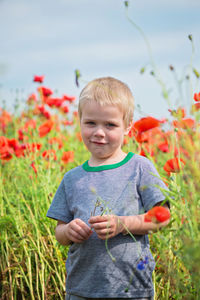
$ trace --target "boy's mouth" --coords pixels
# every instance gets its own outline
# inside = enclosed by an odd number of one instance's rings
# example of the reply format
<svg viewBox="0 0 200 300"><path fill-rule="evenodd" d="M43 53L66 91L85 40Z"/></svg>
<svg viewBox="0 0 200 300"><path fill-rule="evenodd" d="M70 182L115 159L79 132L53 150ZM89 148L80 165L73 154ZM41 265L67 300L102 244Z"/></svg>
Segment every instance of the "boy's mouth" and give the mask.
<svg viewBox="0 0 200 300"><path fill-rule="evenodd" d="M92 141L90 142L98 145L105 145L107 143L103 142L96 141Z"/></svg>

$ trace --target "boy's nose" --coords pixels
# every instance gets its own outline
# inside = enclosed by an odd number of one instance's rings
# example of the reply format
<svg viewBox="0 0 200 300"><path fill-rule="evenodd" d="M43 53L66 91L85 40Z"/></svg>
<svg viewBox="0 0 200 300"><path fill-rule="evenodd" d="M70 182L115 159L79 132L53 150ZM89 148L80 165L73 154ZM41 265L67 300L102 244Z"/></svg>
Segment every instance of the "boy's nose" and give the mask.
<svg viewBox="0 0 200 300"><path fill-rule="evenodd" d="M101 136L101 137L105 136L105 133L102 127L98 127L98 129L97 127L94 133L95 136Z"/></svg>

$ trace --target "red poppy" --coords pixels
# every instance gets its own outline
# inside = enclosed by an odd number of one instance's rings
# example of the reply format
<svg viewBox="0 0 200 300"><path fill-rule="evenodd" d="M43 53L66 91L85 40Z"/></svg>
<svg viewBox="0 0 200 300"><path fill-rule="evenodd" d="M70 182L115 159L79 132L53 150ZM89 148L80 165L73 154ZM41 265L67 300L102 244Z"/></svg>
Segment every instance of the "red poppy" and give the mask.
<svg viewBox="0 0 200 300"><path fill-rule="evenodd" d="M38 130L39 132L39 136L42 137L46 136L52 129L54 124L52 120L48 120L46 121L41 125L40 126Z"/></svg>
<svg viewBox="0 0 200 300"><path fill-rule="evenodd" d="M49 139L48 143L51 145L57 143L58 144L58 148L61 149L63 146L63 142L61 138L57 137L53 137Z"/></svg>
<svg viewBox="0 0 200 300"><path fill-rule="evenodd" d="M69 126L73 125L73 121L65 120L63 120L62 123L64 125L71 125Z"/></svg>
<svg viewBox="0 0 200 300"><path fill-rule="evenodd" d="M187 119L183 119L179 121L175 120L173 122L174 127L179 128L187 129L190 128L194 127L195 123L195 121L194 120L190 118L185 118Z"/></svg>
<svg viewBox="0 0 200 300"><path fill-rule="evenodd" d="M26 144L25 147L29 152L33 152L33 153L40 150L42 146L42 144L38 143L29 143L31 144Z"/></svg>
<svg viewBox="0 0 200 300"><path fill-rule="evenodd" d="M69 111L69 107L66 105L62 107L61 108L64 113L68 113Z"/></svg>
<svg viewBox="0 0 200 300"><path fill-rule="evenodd" d="M6 137L4 136L0 136L0 149L6 146L8 146L8 141Z"/></svg>
<svg viewBox="0 0 200 300"><path fill-rule="evenodd" d="M15 156L18 157L24 157L25 155L24 151L25 149L24 145L19 145L15 150Z"/></svg>
<svg viewBox="0 0 200 300"><path fill-rule="evenodd" d="M35 129L36 127L36 121L33 119L31 119L27 121L26 122L24 126L24 130L27 132L29 128L31 129Z"/></svg>
<svg viewBox="0 0 200 300"><path fill-rule="evenodd" d="M181 154L186 157L189 158L190 158L190 155L188 151L181 147L177 148L178 147L175 147L174 152L174 156L179 156L179 154Z"/></svg>
<svg viewBox="0 0 200 300"><path fill-rule="evenodd" d="M28 104L31 104L37 102L37 98L36 94L32 93L28 98L27 100Z"/></svg>
<svg viewBox="0 0 200 300"><path fill-rule="evenodd" d="M50 119L51 115L50 115L49 111L46 110L44 106L45 105L39 105L41 106L36 106L34 112L34 114L39 114L40 113L45 117L48 119Z"/></svg>
<svg viewBox="0 0 200 300"><path fill-rule="evenodd" d="M69 96L65 94L63 96L64 101L65 100L71 102L72 102L77 98L74 96Z"/></svg>
<svg viewBox="0 0 200 300"><path fill-rule="evenodd" d="M198 102L192 105L192 112L198 111L200 108L200 102Z"/></svg>
<svg viewBox="0 0 200 300"><path fill-rule="evenodd" d="M159 150L165 153L169 153L170 151L169 146L167 142L165 142L160 144L159 143L158 148Z"/></svg>
<svg viewBox="0 0 200 300"><path fill-rule="evenodd" d="M170 211L165 207L160 206L156 206L151 209L145 214L144 221L146 222L161 223L170 219Z"/></svg>
<svg viewBox="0 0 200 300"><path fill-rule="evenodd" d="M80 132L76 132L76 136L79 141L82 142L82 136Z"/></svg>
<svg viewBox="0 0 200 300"><path fill-rule="evenodd" d="M41 96L47 97L53 94L53 91L50 89L43 86L40 86L38 89L38 91L43 95Z"/></svg>
<svg viewBox="0 0 200 300"><path fill-rule="evenodd" d="M194 98L195 101L200 101L200 91L199 93L195 93L193 98Z"/></svg>
<svg viewBox="0 0 200 300"><path fill-rule="evenodd" d="M32 162L30 166L31 166L36 175L37 175L37 170L35 164L35 162Z"/></svg>
<svg viewBox="0 0 200 300"><path fill-rule="evenodd" d="M9 146L8 139L4 136L0 136L0 159L3 160L7 161L11 159L12 157L13 152L14 154L14 150L10 147Z"/></svg>
<svg viewBox="0 0 200 300"><path fill-rule="evenodd" d="M6 127L8 123L12 122L12 118L10 114L5 110L1 110L0 120L0 124L3 132L5 132Z"/></svg>
<svg viewBox="0 0 200 300"><path fill-rule="evenodd" d="M36 82L43 83L44 79L44 75L40 76L35 75L33 81Z"/></svg>
<svg viewBox="0 0 200 300"><path fill-rule="evenodd" d="M51 107L61 107L61 106L65 100L64 100L60 98L46 98L45 101L46 104Z"/></svg>
<svg viewBox="0 0 200 300"><path fill-rule="evenodd" d="M74 160L74 152L72 151L65 151L67 152L63 152L63 154L61 160L66 164L70 162L73 162Z"/></svg>
<svg viewBox="0 0 200 300"><path fill-rule="evenodd" d="M178 157L173 157L175 158L170 159L165 163L164 167L163 167L165 171L169 174L172 172L172 173L176 173L180 172L181 166L185 165L185 163L183 159L179 159Z"/></svg>
<svg viewBox="0 0 200 300"><path fill-rule="evenodd" d="M127 145L129 141L128 142L128 138L124 137L123 144L123 145Z"/></svg>
<svg viewBox="0 0 200 300"><path fill-rule="evenodd" d="M49 149L47 150L42 153L42 157L49 160L51 156L52 156L54 160L57 160L56 153L54 149Z"/></svg>
<svg viewBox="0 0 200 300"><path fill-rule="evenodd" d="M18 132L18 139L19 141L23 141L28 140L28 136L26 136L24 135L24 131L21 129L19 129Z"/></svg>
<svg viewBox="0 0 200 300"><path fill-rule="evenodd" d="M150 117L146 117L142 118L134 123L133 125L136 130L141 133L142 132L146 131L153 128L161 126L160 125L160 124L165 122L165 120L159 120L155 118L148 116Z"/></svg>
<svg viewBox="0 0 200 300"><path fill-rule="evenodd" d="M14 150L18 149L20 146L19 141L17 139L13 138L14 139L7 139L9 147L10 147Z"/></svg>
<svg viewBox="0 0 200 300"><path fill-rule="evenodd" d="M144 143L139 154L142 156L147 157L148 155L149 154L152 158L154 155L154 151L150 145Z"/></svg>
<svg viewBox="0 0 200 300"><path fill-rule="evenodd" d="M7 146L6 146L0 149L0 159L3 160L7 161L11 159L12 158L12 154L14 153L13 149Z"/></svg>

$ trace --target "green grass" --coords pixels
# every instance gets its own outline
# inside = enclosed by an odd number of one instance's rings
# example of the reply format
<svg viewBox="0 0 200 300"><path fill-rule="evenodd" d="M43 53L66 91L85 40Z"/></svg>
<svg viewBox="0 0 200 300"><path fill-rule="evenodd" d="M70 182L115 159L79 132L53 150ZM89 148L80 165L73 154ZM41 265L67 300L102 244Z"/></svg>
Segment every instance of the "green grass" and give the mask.
<svg viewBox="0 0 200 300"><path fill-rule="evenodd" d="M1 159L0 170L0 280L0 296L1 300L8 299L64 299L65 291L65 279L66 275L65 264L68 248L58 244L54 235L56 221L50 220L45 216L58 186L65 172L82 163L88 158L88 154L82 142L80 142L76 135L79 131L78 120L74 117L74 130L60 126L60 131L55 128L43 138L39 138L37 129L44 119L41 115L34 116L32 108L28 107L23 116L12 116L12 121L6 125L5 131L0 132L0 136L5 136L10 139L18 137L18 129L23 127L26 121L33 118L37 121L37 128L25 133L27 140L19 143L30 143L34 142L41 143L42 147L39 151L32 152L28 151L24 157L17 157L13 155L12 159L6 162ZM199 279L200 269L200 253L199 249L200 239L200 159L199 112L192 116L196 122L196 126L193 130L189 129L178 130L184 134L177 136L177 129L167 138L170 145L184 148L189 153L189 157L184 157L185 165L179 173L171 173L170 178L163 169L165 162L173 156L173 152L165 153L159 151L156 142L150 145L154 150L154 156L149 157L154 163L162 177L168 184L170 191L169 198L171 205L171 222L166 228L150 236L151 248L156 261L156 268L153 276L155 284L155 300L166 299L200 299ZM123 150L139 153L141 145L133 142L133 138L129 138ZM75 151L74 161L67 164L62 163L61 159L63 151ZM51 146L48 142L49 137L60 136L63 140L63 148L59 149L56 144ZM55 149L57 160L42 158L42 152L51 148ZM60 115L56 123L60 124L64 115ZM37 170L37 175L31 166L33 161Z"/></svg>

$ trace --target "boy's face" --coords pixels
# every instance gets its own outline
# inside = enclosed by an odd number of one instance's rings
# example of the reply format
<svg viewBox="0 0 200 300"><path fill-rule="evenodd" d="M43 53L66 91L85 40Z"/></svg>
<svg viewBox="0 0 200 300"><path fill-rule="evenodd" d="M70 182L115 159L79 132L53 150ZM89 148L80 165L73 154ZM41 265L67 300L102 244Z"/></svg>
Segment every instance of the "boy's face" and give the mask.
<svg viewBox="0 0 200 300"><path fill-rule="evenodd" d="M123 114L118 106L109 105L101 106L95 101L87 102L87 100L82 109L82 116L80 121L82 138L84 143L92 155L90 160L94 163L99 163L103 160L114 160L119 161L124 158L124 153L121 149L125 133L127 135L127 130L125 127L123 119Z"/></svg>

